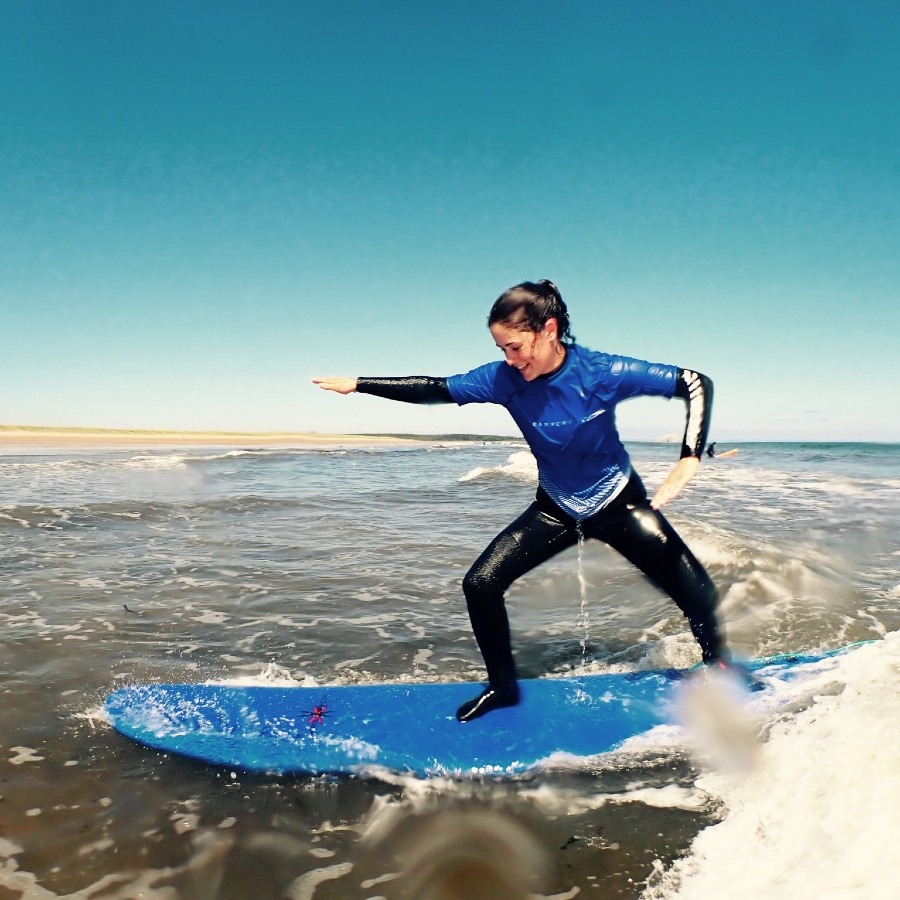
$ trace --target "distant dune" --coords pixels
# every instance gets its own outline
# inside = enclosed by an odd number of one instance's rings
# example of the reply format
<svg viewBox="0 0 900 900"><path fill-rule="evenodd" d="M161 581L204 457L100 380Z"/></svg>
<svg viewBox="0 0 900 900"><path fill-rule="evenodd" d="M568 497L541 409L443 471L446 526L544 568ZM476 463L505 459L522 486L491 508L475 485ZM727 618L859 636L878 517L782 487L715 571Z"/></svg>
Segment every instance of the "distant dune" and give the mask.
<svg viewBox="0 0 900 900"><path fill-rule="evenodd" d="M387 435L327 434L312 432L253 432L113 429L74 427L0 425L0 446L70 445L111 446L212 446L217 445L240 446L288 446L354 444L393 444L412 443L412 438Z"/></svg>

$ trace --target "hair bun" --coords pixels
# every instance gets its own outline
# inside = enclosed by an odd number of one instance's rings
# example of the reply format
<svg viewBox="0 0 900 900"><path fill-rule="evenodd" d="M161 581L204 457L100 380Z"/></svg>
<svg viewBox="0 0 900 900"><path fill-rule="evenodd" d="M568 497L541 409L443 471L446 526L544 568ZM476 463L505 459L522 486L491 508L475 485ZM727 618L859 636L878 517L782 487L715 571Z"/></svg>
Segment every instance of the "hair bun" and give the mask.
<svg viewBox="0 0 900 900"><path fill-rule="evenodd" d="M551 281L547 279L541 279L536 283L547 288L559 299L561 300L561 295L559 290L557 286Z"/></svg>
<svg viewBox="0 0 900 900"><path fill-rule="evenodd" d="M494 303L488 317L488 325L504 323L523 331L539 332L550 318L556 318L558 327L557 334L560 341L575 341L574 336L571 332L568 311L557 286L546 278L536 282L527 281L508 289Z"/></svg>

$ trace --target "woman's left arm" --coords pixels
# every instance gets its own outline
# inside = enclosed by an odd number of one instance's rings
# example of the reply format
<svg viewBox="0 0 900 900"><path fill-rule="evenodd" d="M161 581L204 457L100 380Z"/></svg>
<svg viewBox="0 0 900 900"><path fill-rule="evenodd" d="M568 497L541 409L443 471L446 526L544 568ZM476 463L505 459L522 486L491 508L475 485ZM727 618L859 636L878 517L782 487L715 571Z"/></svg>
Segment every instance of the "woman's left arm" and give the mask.
<svg viewBox="0 0 900 900"><path fill-rule="evenodd" d="M674 499L694 476L699 468L701 456L706 443L710 427L713 392L713 383L708 377L700 373L687 370L679 369L676 384L675 395L686 401L686 424L682 444L680 460L669 473L651 501L651 507L657 509Z"/></svg>

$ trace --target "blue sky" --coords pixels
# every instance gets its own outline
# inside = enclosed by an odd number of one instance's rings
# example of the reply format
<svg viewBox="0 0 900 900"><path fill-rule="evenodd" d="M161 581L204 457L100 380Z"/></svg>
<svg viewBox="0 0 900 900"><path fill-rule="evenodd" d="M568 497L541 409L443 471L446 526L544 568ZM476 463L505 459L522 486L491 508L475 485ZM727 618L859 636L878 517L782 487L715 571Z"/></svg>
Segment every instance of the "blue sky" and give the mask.
<svg viewBox="0 0 900 900"><path fill-rule="evenodd" d="M892 2L493 2L106 2L1 0L0 13L0 423L198 429L512 433L512 422L498 408L410 407L362 396L338 397L310 386L312 375L453 374L498 357L484 323L492 300L512 283L548 276L562 289L578 340L593 348L701 369L716 382L713 439L900 440L900 5ZM681 429L681 404L642 399L619 408L625 437L650 438Z"/></svg>

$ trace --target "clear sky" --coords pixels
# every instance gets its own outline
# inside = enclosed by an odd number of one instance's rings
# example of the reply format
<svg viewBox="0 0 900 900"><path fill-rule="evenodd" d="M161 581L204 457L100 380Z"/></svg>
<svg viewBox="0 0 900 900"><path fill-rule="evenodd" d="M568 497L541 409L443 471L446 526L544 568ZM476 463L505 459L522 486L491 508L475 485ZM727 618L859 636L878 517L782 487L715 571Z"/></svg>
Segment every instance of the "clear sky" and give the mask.
<svg viewBox="0 0 900 900"><path fill-rule="evenodd" d="M697 368L716 382L713 439L900 440L900 3L865 0L743 2L650 0L258 2L0 0L0 423L36 425L302 431L514 432L505 411L495 408L411 407L369 397L328 395L310 385L311 375L452 375L499 356L484 325L490 304L506 287L525 279L551 278L563 291L579 341L597 349ZM619 409L624 436L650 438L681 429L682 404L642 399Z"/></svg>

